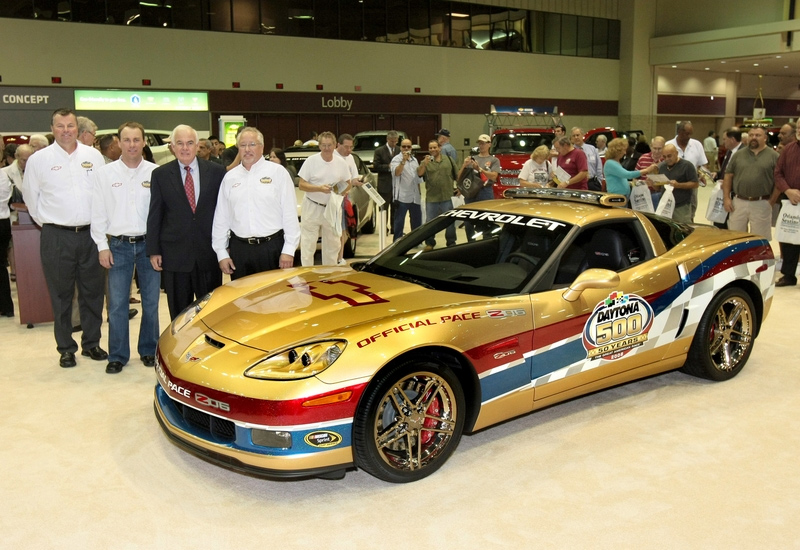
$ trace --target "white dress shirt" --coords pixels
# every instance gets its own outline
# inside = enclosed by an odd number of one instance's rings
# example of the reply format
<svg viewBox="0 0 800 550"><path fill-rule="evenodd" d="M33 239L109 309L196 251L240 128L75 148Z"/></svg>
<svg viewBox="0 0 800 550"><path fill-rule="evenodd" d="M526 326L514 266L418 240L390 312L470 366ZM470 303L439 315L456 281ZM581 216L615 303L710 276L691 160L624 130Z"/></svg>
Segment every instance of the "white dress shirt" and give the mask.
<svg viewBox="0 0 800 550"><path fill-rule="evenodd" d="M592 144L584 143L581 147L587 158L587 163L589 170L589 178L594 178L603 179L603 162L597 150Z"/></svg>
<svg viewBox="0 0 800 550"><path fill-rule="evenodd" d="M4 171L0 170L0 219L6 219L10 218L10 209L8 203L11 196L12 185L10 180L6 175Z"/></svg>
<svg viewBox="0 0 800 550"><path fill-rule="evenodd" d="M152 171L157 168L157 164L142 160L136 168L130 168L120 159L95 170L92 203L91 234L100 252L109 248L107 236L139 236L146 234L150 199L150 180Z"/></svg>
<svg viewBox="0 0 800 550"><path fill-rule="evenodd" d="M293 256L300 242L300 228L297 216L296 196L292 177L283 166L261 158L248 170L241 164L226 173L221 185L214 217L212 233L212 246L217 255L219 261L228 258L229 231L242 238L270 236L283 229L284 233L284 244L281 253Z"/></svg>
<svg viewBox="0 0 800 550"><path fill-rule="evenodd" d="M39 225L50 223L67 226L81 226L91 224L91 206L93 183L93 172L105 165L102 154L94 148L78 143L75 151L70 155L56 143L53 144L31 155L27 163L23 181L22 191L27 208L32 217Z"/></svg>
<svg viewBox="0 0 800 550"><path fill-rule="evenodd" d="M422 178L418 175L417 171L419 164L413 154L403 165L403 169L400 176L396 176L395 172L397 168L404 160L402 152L393 158L390 165L390 169L393 177L393 191L394 199L400 202L407 203L421 204L421 194L420 185Z"/></svg>

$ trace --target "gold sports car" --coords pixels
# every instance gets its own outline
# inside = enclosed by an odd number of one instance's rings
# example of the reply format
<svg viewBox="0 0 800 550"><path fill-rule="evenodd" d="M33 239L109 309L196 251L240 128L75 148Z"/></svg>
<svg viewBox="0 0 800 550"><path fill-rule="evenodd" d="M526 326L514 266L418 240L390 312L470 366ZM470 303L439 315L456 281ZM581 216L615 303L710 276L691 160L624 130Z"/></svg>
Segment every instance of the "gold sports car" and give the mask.
<svg viewBox="0 0 800 550"><path fill-rule="evenodd" d="M260 273L220 287L184 311L162 335L157 351L155 413L166 434L181 447L222 466L267 477L342 477L347 469L360 468L388 482L409 482L428 476L444 464L464 434L590 392L673 369L714 380L729 380L745 366L772 300L775 263L769 242L759 237L700 225L686 225L619 206L625 197L569 190L519 189L504 199L468 204L429 221L366 262L347 267L297 268Z"/></svg>

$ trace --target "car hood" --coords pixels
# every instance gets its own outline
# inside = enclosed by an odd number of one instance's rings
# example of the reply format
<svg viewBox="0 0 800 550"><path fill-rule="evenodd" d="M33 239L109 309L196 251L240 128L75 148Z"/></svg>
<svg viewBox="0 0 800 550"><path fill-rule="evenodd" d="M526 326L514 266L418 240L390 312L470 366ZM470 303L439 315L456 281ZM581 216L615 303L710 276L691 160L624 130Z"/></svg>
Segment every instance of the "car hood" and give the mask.
<svg viewBox="0 0 800 550"><path fill-rule="evenodd" d="M428 313L437 308L468 300L468 296L427 289L419 285L383 276L353 270L349 268L311 268L287 271L284 277L261 275L244 278L217 290L202 315L202 320L208 328L222 337L259 350L273 351L296 343L324 338L342 338L353 337L362 329L372 331L384 322L399 318L414 318L420 310ZM238 290L238 296L229 294Z"/></svg>

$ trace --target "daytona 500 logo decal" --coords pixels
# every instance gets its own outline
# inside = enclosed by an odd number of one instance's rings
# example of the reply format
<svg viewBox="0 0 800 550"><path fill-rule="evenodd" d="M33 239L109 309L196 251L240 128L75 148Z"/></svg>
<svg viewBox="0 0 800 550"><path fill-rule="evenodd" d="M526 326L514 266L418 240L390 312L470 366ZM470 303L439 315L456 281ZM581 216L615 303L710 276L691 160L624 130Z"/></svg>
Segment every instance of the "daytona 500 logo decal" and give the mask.
<svg viewBox="0 0 800 550"><path fill-rule="evenodd" d="M621 358L633 349L642 345L647 341L649 331L652 325L654 313L649 304L640 296L633 294L626 294L618 291L609 295L607 299L597 305L587 321L583 333L583 344L587 351L588 358L592 360L596 359L615 360Z"/></svg>

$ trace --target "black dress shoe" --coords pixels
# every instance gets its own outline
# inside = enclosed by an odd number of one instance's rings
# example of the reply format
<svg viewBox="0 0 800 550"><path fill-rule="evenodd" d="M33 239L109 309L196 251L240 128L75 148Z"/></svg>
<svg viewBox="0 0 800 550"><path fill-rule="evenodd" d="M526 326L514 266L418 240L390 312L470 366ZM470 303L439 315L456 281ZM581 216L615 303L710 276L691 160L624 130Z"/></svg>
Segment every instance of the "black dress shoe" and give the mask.
<svg viewBox="0 0 800 550"><path fill-rule="evenodd" d="M120 372L123 368L123 363L116 361L111 362L106 366L105 372L109 374L115 374Z"/></svg>
<svg viewBox="0 0 800 550"><path fill-rule="evenodd" d="M795 286L797 282L796 279L789 279L785 276L784 276L774 284L776 287Z"/></svg>
<svg viewBox="0 0 800 550"><path fill-rule="evenodd" d="M134 309L135 308L130 308L128 314L129 320L134 318L138 313L138 310Z"/></svg>
<svg viewBox="0 0 800 550"><path fill-rule="evenodd" d="M95 361L99 361L104 360L108 358L108 353L98 346L88 349L84 349L81 353L82 356L89 357Z"/></svg>
<svg viewBox="0 0 800 550"><path fill-rule="evenodd" d="M2 312L2 314L0 314L1 315L5 317L14 317L14 315L15 315L13 311L8 311L10 312Z"/></svg>
<svg viewBox="0 0 800 550"><path fill-rule="evenodd" d="M61 354L59 363L61 368L70 368L76 366L75 354L72 352L65 352Z"/></svg>
<svg viewBox="0 0 800 550"><path fill-rule="evenodd" d="M151 355L146 355L141 357L142 363L143 361L144 366L149 367L154 367L155 365L155 357Z"/></svg>

